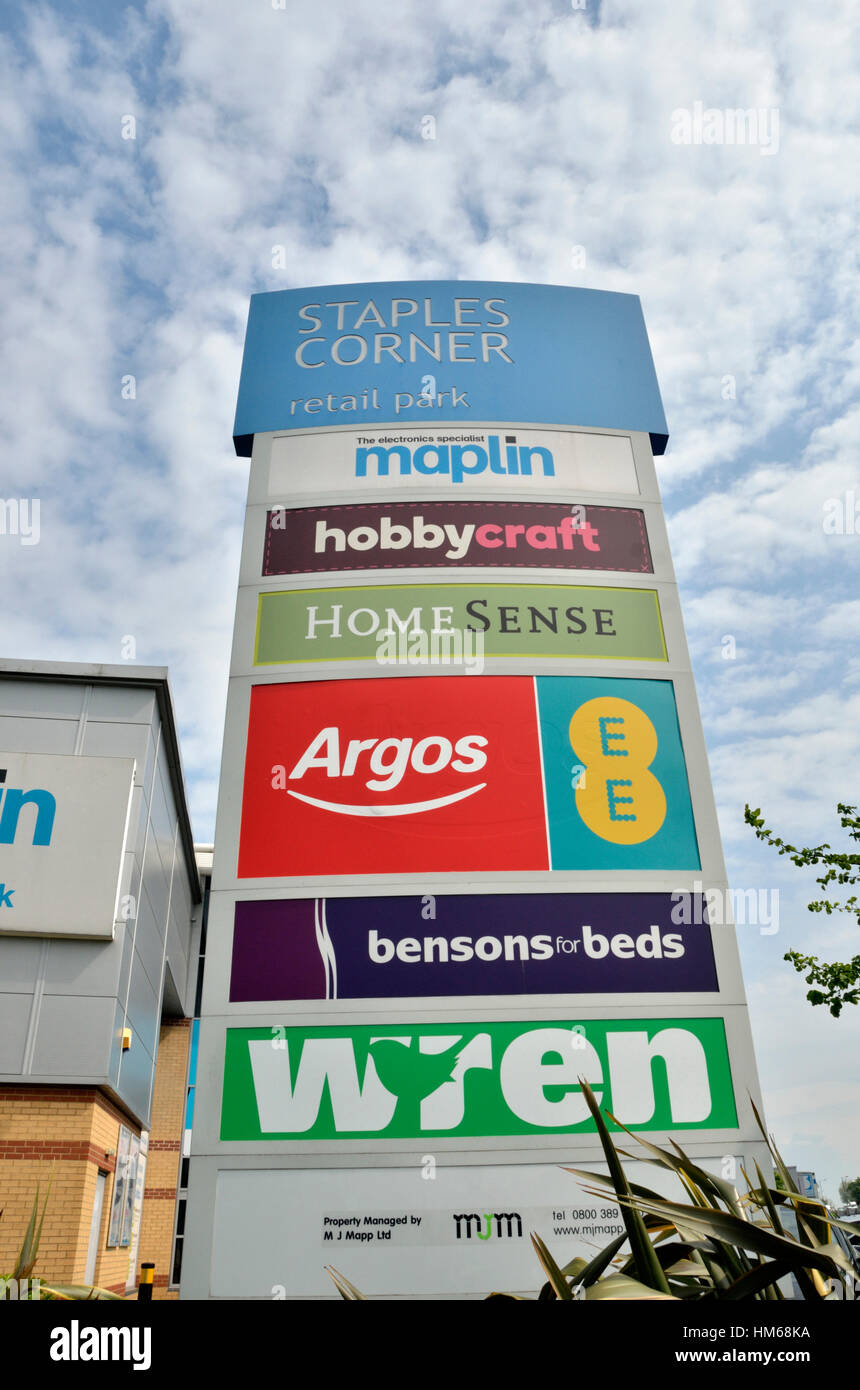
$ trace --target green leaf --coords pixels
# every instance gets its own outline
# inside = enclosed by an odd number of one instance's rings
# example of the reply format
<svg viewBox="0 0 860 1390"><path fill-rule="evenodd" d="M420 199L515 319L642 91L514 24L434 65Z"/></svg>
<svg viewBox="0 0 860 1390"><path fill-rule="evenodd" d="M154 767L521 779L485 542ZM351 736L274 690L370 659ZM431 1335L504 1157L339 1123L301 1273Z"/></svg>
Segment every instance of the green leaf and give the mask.
<svg viewBox="0 0 860 1390"><path fill-rule="evenodd" d="M779 1279L792 1272L792 1262L786 1259L780 1259L761 1264L749 1271L729 1287L716 1293L716 1298L732 1301L751 1298L756 1294L770 1287L775 1287Z"/></svg>
<svg viewBox="0 0 860 1390"><path fill-rule="evenodd" d="M648 1285L664 1294L669 1295L668 1283L656 1255L640 1212L637 1208L622 1204L621 1211L639 1277ZM579 1077L581 1090L595 1122L618 1199L632 1197L630 1187L602 1114L592 1091L584 1077Z"/></svg>
<svg viewBox="0 0 860 1390"><path fill-rule="evenodd" d="M40 1281L40 1292L47 1293L62 1300L103 1301L125 1301L123 1296L98 1286L54 1283L53 1281L46 1283Z"/></svg>
<svg viewBox="0 0 860 1390"><path fill-rule="evenodd" d="M326 1271L338 1290L342 1298L346 1301L367 1301L366 1296L362 1293L344 1276L332 1266L325 1266Z"/></svg>
<svg viewBox="0 0 860 1390"><path fill-rule="evenodd" d="M19 1253L13 1276L19 1279L28 1279L36 1263L43 1225L53 1178L53 1167L48 1177L48 1184L41 1216L37 1223L39 1199L39 1186L37 1185L32 1211L21 1249Z"/></svg>
<svg viewBox="0 0 860 1390"><path fill-rule="evenodd" d="M616 1274L606 1277L586 1289L586 1301L624 1300L677 1301L677 1296L668 1291L664 1292L658 1290L626 1275Z"/></svg>
<svg viewBox="0 0 860 1390"><path fill-rule="evenodd" d="M811 1268L831 1276L836 1269L836 1261L824 1253L802 1246L799 1242L780 1236L750 1221L740 1220L732 1215L715 1209L708 1210L667 1201L649 1204L650 1209L659 1209L658 1213L677 1218L685 1225L723 1242L732 1242L742 1249L752 1250L759 1254L791 1260L792 1268ZM630 1201L643 1206L642 1200L631 1197Z"/></svg>
<svg viewBox="0 0 860 1390"><path fill-rule="evenodd" d="M547 1247L539 1235L531 1232L531 1241L552 1288L559 1299L565 1301L573 1301L573 1295L569 1284Z"/></svg>
<svg viewBox="0 0 860 1390"><path fill-rule="evenodd" d="M594 1283L598 1280L627 1239L626 1230L625 1233L615 1238L586 1265L575 1281L587 1287Z"/></svg>

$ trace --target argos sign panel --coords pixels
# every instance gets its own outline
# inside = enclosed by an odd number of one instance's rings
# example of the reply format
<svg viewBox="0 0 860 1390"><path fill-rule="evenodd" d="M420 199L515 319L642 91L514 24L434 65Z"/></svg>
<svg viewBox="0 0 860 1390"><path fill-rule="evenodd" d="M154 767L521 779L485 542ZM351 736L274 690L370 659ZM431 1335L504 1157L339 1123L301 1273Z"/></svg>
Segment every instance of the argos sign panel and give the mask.
<svg viewBox="0 0 860 1390"><path fill-rule="evenodd" d="M270 879L342 874L523 870L641 869L694 870L700 863L672 686L669 681L590 677L484 677L478 681L440 677L252 686L240 834L238 877Z"/></svg>

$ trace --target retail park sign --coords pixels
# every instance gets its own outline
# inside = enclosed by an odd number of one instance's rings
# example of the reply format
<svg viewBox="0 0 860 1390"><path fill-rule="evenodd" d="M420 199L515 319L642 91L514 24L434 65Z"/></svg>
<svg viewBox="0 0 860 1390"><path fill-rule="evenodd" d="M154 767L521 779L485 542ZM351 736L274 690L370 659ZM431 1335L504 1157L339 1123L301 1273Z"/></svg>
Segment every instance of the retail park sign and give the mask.
<svg viewBox="0 0 860 1390"><path fill-rule="evenodd" d="M237 452L248 454L255 433L330 425L380 424L397 419L424 424L430 419L482 423L513 420L648 432L658 453L665 447L667 432L640 304L636 296L567 287L491 282L410 282L333 286L255 294L251 300L234 430Z"/></svg>

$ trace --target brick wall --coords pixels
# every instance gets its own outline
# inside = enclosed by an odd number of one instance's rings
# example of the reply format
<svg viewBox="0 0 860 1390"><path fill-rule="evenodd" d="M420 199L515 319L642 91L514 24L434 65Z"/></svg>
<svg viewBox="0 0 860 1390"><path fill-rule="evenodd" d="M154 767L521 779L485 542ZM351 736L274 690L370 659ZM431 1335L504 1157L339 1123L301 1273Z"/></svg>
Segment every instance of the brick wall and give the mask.
<svg viewBox="0 0 860 1390"><path fill-rule="evenodd" d="M108 1173L94 1282L115 1292L125 1292L129 1249L105 1249L120 1124L139 1134L139 1130L96 1087L75 1087L18 1085L0 1087L0 1209L0 1273L11 1269L21 1246L38 1184L43 1202L50 1177L51 1185L35 1273L62 1282L84 1282L92 1213L99 1170Z"/></svg>
<svg viewBox="0 0 860 1390"><path fill-rule="evenodd" d="M145 1184L138 1262L153 1260L155 1267L153 1299L177 1299L178 1291L168 1289L171 1266L177 1189L180 1175L181 1147L185 1115L188 1059L190 1040L190 1019L163 1020L160 1033Z"/></svg>

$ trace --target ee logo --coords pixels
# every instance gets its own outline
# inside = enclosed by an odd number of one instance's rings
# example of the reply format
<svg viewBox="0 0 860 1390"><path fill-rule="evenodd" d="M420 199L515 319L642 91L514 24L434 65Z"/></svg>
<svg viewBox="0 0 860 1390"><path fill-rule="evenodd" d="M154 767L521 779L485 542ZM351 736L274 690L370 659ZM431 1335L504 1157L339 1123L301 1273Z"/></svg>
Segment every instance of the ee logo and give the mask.
<svg viewBox="0 0 860 1390"><path fill-rule="evenodd" d="M650 839L660 830L666 815L666 798L661 784L649 769L657 753L658 737L652 721L640 708L629 701L613 696L602 696L585 702L574 714L569 725L569 740L576 757L588 772L580 778L575 793L577 810L586 826L603 839L620 845L635 845Z"/></svg>

